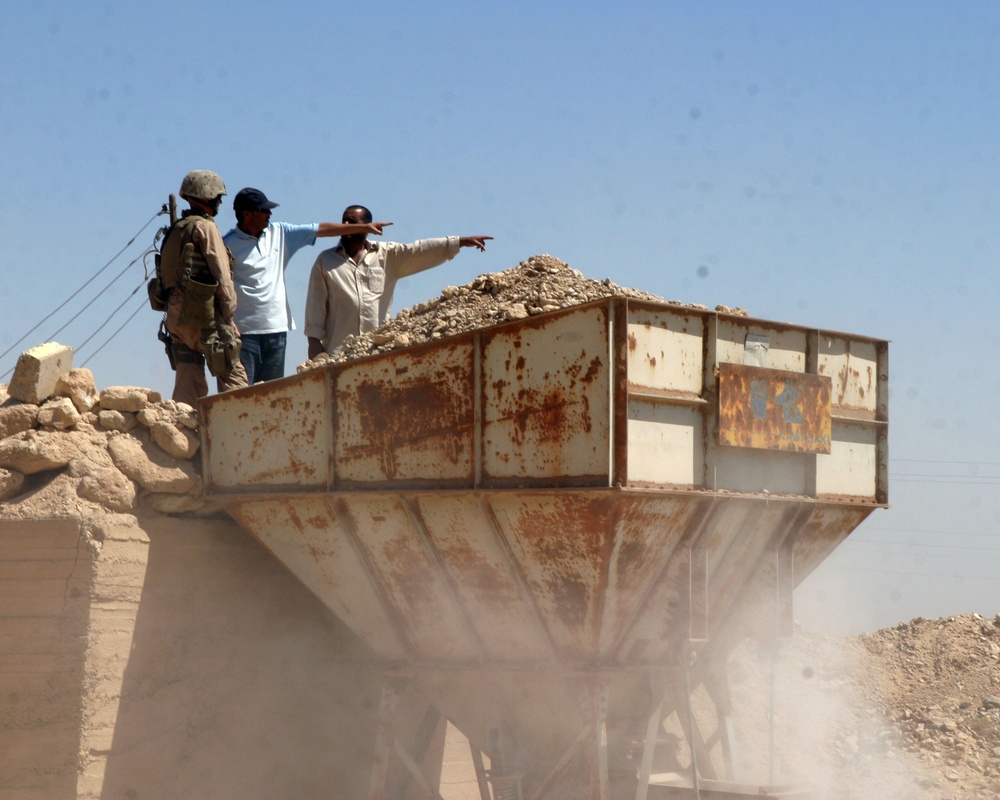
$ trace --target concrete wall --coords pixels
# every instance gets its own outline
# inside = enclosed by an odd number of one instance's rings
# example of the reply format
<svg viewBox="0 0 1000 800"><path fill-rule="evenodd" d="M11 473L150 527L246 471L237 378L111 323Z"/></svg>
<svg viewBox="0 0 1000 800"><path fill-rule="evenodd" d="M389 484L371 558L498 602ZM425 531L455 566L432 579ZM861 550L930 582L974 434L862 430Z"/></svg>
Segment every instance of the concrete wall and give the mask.
<svg viewBox="0 0 1000 800"><path fill-rule="evenodd" d="M100 800L335 798L366 798L369 784L382 672L360 641L242 529L227 521L153 517L140 523L131 515L111 515L100 522L73 520L0 520L0 800ZM443 720L428 749L424 770L435 782L439 778L445 727ZM411 696L400 711L404 730L415 734L427 705ZM390 795L407 781L396 763L386 784ZM470 796L458 769L454 796Z"/></svg>

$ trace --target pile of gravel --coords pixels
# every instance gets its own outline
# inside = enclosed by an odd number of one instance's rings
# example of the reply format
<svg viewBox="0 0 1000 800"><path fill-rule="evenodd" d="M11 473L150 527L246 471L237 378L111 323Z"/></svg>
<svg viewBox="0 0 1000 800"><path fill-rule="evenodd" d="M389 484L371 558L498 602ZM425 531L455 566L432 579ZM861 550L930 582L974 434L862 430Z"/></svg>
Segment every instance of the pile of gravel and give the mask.
<svg viewBox="0 0 1000 800"><path fill-rule="evenodd" d="M586 277L566 263L550 255L535 255L508 271L481 275L470 283L459 287L447 286L440 296L403 310L378 329L362 335L348 337L340 351L334 355L323 354L297 368L301 372L329 363L343 362L418 344L612 296L622 296L661 303L668 302L656 295L618 286L609 280L598 281ZM719 306L716 311L746 315L745 311ZM670 302L676 305L707 310L705 306Z"/></svg>

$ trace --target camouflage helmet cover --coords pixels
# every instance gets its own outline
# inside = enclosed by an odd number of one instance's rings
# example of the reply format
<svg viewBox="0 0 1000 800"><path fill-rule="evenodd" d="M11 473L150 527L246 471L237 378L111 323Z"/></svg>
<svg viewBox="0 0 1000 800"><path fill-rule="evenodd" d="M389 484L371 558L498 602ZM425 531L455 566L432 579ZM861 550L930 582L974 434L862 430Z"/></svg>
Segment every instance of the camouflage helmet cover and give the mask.
<svg viewBox="0 0 1000 800"><path fill-rule="evenodd" d="M193 170L186 175L182 182L179 193L183 197L204 200L212 200L227 193L224 182L217 173L206 170Z"/></svg>

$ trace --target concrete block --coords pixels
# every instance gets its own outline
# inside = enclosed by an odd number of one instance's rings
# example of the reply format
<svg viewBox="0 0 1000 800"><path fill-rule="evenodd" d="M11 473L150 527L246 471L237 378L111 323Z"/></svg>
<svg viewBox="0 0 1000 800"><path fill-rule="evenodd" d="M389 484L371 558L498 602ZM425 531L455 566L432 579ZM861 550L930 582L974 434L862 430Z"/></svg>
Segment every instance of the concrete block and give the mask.
<svg viewBox="0 0 1000 800"><path fill-rule="evenodd" d="M16 365L12 379L7 389L9 396L22 402L39 404L53 395L60 379L72 369L73 348L54 342L50 342L30 349L21 354Z"/></svg>

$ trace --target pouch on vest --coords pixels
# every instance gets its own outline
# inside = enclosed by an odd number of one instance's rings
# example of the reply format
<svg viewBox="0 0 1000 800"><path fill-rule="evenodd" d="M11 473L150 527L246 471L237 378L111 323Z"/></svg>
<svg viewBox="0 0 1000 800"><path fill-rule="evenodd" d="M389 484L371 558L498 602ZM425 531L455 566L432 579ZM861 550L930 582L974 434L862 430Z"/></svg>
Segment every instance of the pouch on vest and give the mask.
<svg viewBox="0 0 1000 800"><path fill-rule="evenodd" d="M208 332L203 338L199 348L204 355L209 372L214 377L225 376L231 373L239 362L241 343L234 330L230 325L222 324Z"/></svg>
<svg viewBox="0 0 1000 800"><path fill-rule="evenodd" d="M157 276L149 280L147 284L147 291L151 309L158 312L163 312L167 310L167 298L169 294L169 290L165 289Z"/></svg>
<svg viewBox="0 0 1000 800"><path fill-rule="evenodd" d="M203 283L188 277L183 286L183 298L179 311L178 324L200 328L209 328L213 326L215 321L215 311L214 298L218 286L217 282Z"/></svg>
<svg viewBox="0 0 1000 800"><path fill-rule="evenodd" d="M149 280L147 284L147 291L150 304L152 309L158 312L162 312L166 311L169 294L170 290L164 286L161 269L161 253L155 254L155 272L154 277Z"/></svg>

